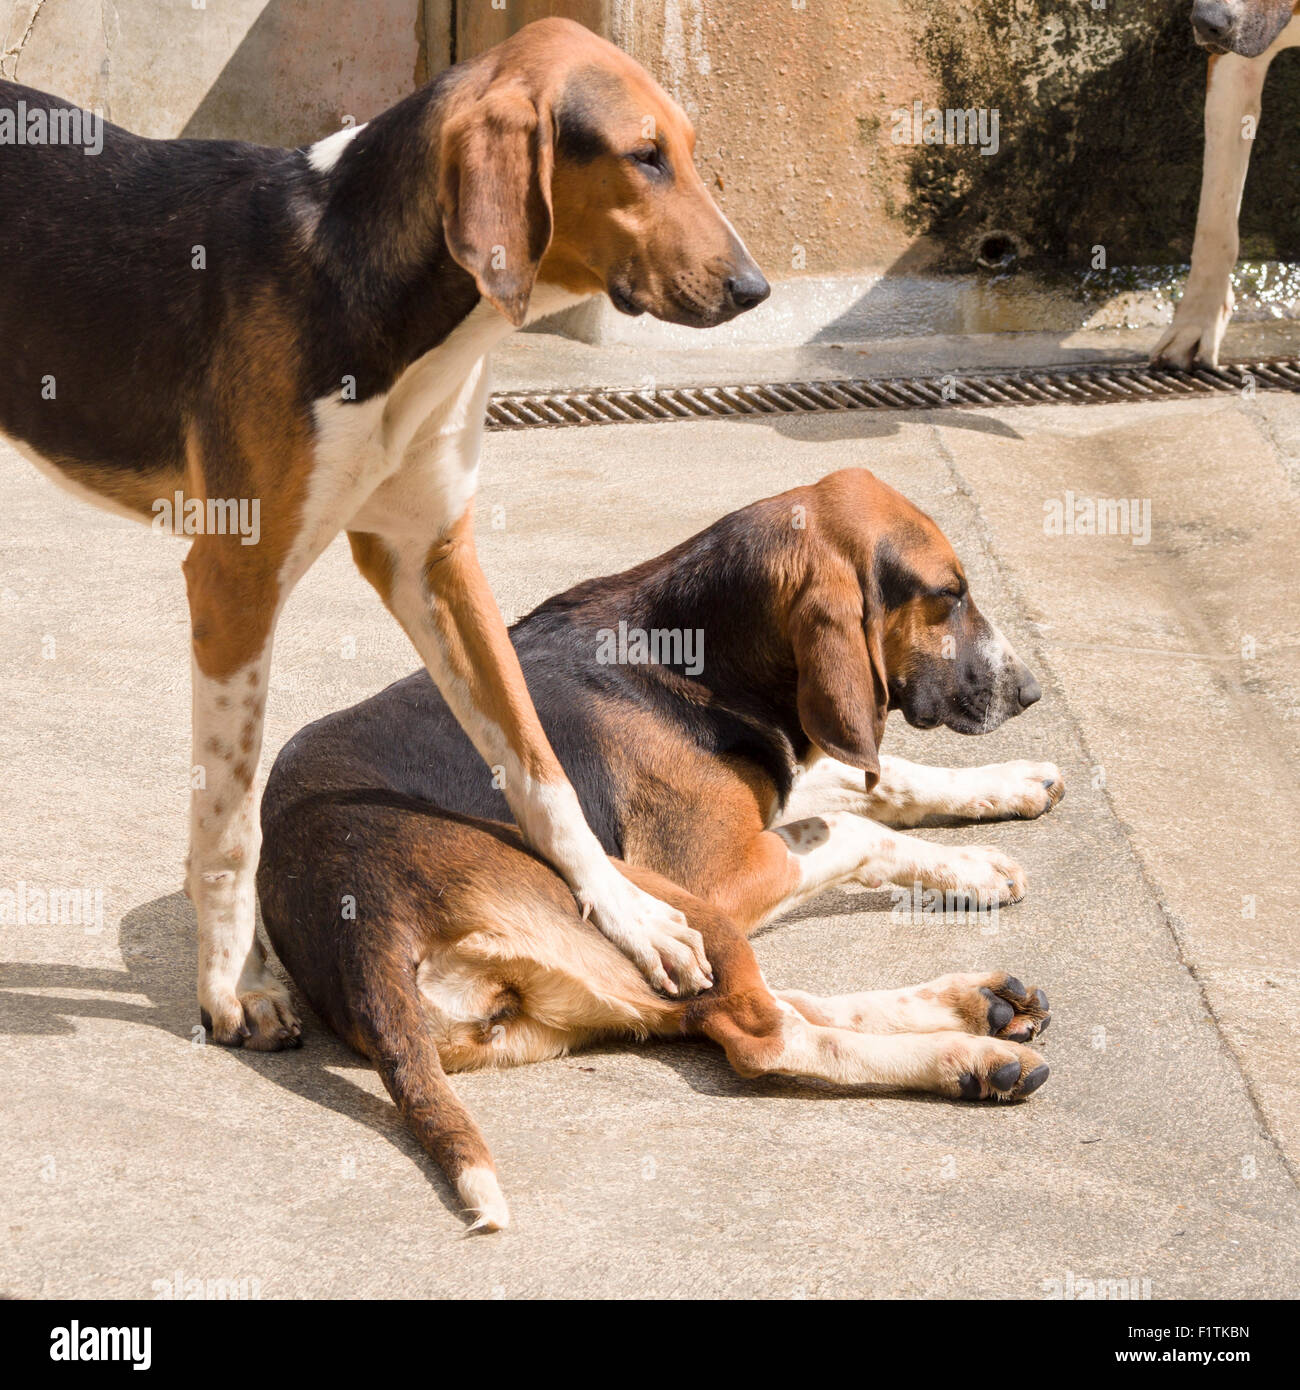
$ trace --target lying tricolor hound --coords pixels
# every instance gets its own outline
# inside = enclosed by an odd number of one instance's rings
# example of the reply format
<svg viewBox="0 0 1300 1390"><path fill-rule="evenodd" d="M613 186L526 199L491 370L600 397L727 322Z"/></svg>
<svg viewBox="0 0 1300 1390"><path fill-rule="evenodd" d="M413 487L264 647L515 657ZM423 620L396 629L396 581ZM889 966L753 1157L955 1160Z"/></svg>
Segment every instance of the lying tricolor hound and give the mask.
<svg viewBox="0 0 1300 1390"><path fill-rule="evenodd" d="M217 523L195 538L184 565L192 623L194 779L187 888L198 914L200 1003L219 1042L272 1050L296 1042L300 1031L286 991L265 967L254 934L254 877L259 841L255 783L275 621L291 589L340 530L347 530L358 565L404 628L479 754L500 771L510 810L531 845L559 870L598 926L660 987L686 996L709 983L702 941L679 913L628 882L605 857L533 711L506 629L475 557L471 521L488 384L484 355L513 327L601 292L621 309L700 327L718 324L763 300L769 287L692 166L693 132L680 109L633 60L572 22L548 19L450 71L371 122L294 151L215 141L152 141L106 126L101 152L44 141L0 146L0 427L34 463L86 498L148 521L178 491L220 523L227 503L259 506L257 543ZM0 81L0 103L58 130L56 98Z"/></svg>
<svg viewBox="0 0 1300 1390"><path fill-rule="evenodd" d="M1205 113L1205 151L1202 183L1189 278L1172 324L1159 341L1151 359L1181 367L1217 365L1221 343L1234 306L1230 278L1238 256L1238 219L1252 143L1259 119L1263 84L1273 58L1282 50L1300 43L1300 0L1194 0L1191 22L1197 43L1210 52Z"/></svg>
<svg viewBox="0 0 1300 1390"><path fill-rule="evenodd" d="M584 922L564 881L527 849L487 771L424 671L297 733L276 759L262 807L264 842L257 883L269 938L303 992L337 1034L371 1060L420 1143L441 1166L481 1226L503 1227L509 1218L487 1146L444 1072L545 1059L598 1038L703 1035L719 1043L742 1076L782 1073L848 1084L918 1089L966 1099L1025 1097L1047 1079L1047 1064L1025 1044L1047 1025L1047 996L1000 971L945 976L921 986L830 998L767 988L746 937L760 925L836 884L919 884L993 905L1023 896L1023 871L997 850L936 844L895 831L935 814L983 819L1039 815L1059 801L1064 783L1053 764L1018 762L954 771L916 766L877 751L891 706L917 727L986 733L1040 698L1038 683L971 599L962 567L935 523L866 471L850 469L735 512L659 558L552 598L515 626L511 634L544 727L602 844L643 888L679 908L704 938L716 985L689 1003L657 996L621 953ZM610 664L610 633L703 635L687 662Z"/></svg>

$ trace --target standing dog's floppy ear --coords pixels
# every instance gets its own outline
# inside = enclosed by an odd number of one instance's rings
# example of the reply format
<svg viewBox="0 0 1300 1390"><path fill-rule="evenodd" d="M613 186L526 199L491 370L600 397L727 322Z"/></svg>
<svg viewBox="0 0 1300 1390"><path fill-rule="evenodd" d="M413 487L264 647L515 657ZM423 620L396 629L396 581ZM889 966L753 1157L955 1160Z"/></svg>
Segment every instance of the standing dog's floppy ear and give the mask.
<svg viewBox="0 0 1300 1390"><path fill-rule="evenodd" d="M823 580L810 585L796 599L790 614L790 633L797 670L797 706L801 727L814 744L828 755L863 770L868 791L875 786L880 774L878 750L887 714L888 691L879 618L866 615L864 597L856 575L849 572L830 583Z"/></svg>
<svg viewBox="0 0 1300 1390"><path fill-rule="evenodd" d="M519 83L495 83L477 98L458 103L444 124L439 165L438 198L448 250L456 261L473 276L481 293L517 328L524 324L538 268L552 237L551 186L554 154L551 122Z"/></svg>

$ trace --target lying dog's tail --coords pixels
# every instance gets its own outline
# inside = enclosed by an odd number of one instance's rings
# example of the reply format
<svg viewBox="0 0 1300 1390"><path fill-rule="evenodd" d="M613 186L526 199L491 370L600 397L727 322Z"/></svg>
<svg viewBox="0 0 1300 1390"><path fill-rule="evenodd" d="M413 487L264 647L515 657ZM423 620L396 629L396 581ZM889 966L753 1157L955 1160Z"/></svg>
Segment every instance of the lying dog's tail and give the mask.
<svg viewBox="0 0 1300 1390"><path fill-rule="evenodd" d="M395 960L377 961L372 957L354 962L351 1013L357 1041L375 1065L388 1092L422 1148L439 1165L475 1218L470 1230L499 1230L509 1225L509 1211L497 1179L492 1155L472 1116L457 1097L444 1070L413 970L404 970Z"/></svg>

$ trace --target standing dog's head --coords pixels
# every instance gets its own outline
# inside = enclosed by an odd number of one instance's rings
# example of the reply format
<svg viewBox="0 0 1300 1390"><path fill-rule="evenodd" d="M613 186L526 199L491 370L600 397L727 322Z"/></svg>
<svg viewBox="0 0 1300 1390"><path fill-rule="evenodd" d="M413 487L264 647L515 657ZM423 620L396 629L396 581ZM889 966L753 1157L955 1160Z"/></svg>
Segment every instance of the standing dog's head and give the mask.
<svg viewBox="0 0 1300 1390"><path fill-rule="evenodd" d="M524 322L534 285L540 281L580 294L606 293L619 310L702 328L722 323L766 299L770 288L735 231L710 196L692 162L694 132L680 107L628 56L573 21L552 19L537 21L462 68L441 119L438 198L450 252L474 276L483 295L517 326Z"/></svg>
<svg viewBox="0 0 1300 1390"><path fill-rule="evenodd" d="M1191 19L1195 40L1199 45L1216 55L1235 53L1248 58L1258 57L1270 47L1293 17L1296 0L1194 0Z"/></svg>
<svg viewBox="0 0 1300 1390"><path fill-rule="evenodd" d="M866 772L869 786L879 773L878 750L888 709L899 708L909 723L922 729L944 725L962 734L987 733L1041 698L1040 686L995 626L980 612L970 594L965 573L950 544L931 519L867 471L850 468L774 501L801 507L802 533L786 625L797 669L798 716L805 734L823 751Z"/></svg>

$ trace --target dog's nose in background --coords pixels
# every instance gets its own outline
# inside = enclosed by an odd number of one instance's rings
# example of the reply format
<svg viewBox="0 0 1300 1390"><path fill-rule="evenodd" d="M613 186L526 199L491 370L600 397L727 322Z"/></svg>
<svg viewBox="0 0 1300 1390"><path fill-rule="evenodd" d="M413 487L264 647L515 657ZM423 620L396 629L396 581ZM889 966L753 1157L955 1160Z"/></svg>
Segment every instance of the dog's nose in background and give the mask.
<svg viewBox="0 0 1300 1390"><path fill-rule="evenodd" d="M1237 7L1222 0L1196 0L1192 11L1191 22L1197 41L1204 45L1225 48L1229 46L1238 21Z"/></svg>
<svg viewBox="0 0 1300 1390"><path fill-rule="evenodd" d="M743 312L763 302L770 295L770 285L756 266L750 266L727 279L725 287L731 306L739 312Z"/></svg>
<svg viewBox="0 0 1300 1390"><path fill-rule="evenodd" d="M1026 670L1022 675L1018 689L1018 699L1021 710L1025 709L1035 703L1041 698L1042 692L1041 687L1033 675Z"/></svg>

